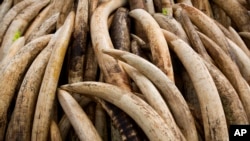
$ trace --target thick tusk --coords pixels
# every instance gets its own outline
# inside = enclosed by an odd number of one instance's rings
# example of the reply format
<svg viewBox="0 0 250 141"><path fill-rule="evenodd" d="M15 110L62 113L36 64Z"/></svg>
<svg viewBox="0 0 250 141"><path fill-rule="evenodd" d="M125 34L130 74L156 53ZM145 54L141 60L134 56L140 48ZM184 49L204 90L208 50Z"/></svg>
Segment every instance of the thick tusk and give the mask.
<svg viewBox="0 0 250 141"><path fill-rule="evenodd" d="M96 96L102 98L111 103L115 105L132 117L143 130L146 134L150 140L157 140L162 141L177 140L177 139L172 133L167 131L171 130L169 128L163 119L144 101L130 92L122 89L116 86L110 84L99 82L78 82L80 83L69 84L61 86L60 88L81 94Z"/></svg>
<svg viewBox="0 0 250 141"><path fill-rule="evenodd" d="M113 17L111 25L109 31L110 31L110 35L114 48L123 50L128 51L130 50L130 36L131 24L131 20L128 14L129 12L129 10L125 8L118 8L115 13Z"/></svg>
<svg viewBox="0 0 250 141"><path fill-rule="evenodd" d="M83 81L84 70L85 56L87 53L88 44L87 43L87 34L89 30L89 24L88 26L89 21L88 16L89 18L88 11L89 10L88 3L89 5L88 0L79 0L77 6L75 19L74 32L72 33L73 37L73 41L72 46L68 49L70 49L70 55L68 69L69 67L68 74L68 79L69 83L80 82L78 81Z"/></svg>
<svg viewBox="0 0 250 141"><path fill-rule="evenodd" d="M212 61L211 57L210 57L205 49L205 48L193 24L190 19L187 15L186 11L181 9L182 8L178 8L175 12L175 18L176 16L186 32L187 35L189 39L191 46L194 50L204 58L209 61L212 62Z"/></svg>

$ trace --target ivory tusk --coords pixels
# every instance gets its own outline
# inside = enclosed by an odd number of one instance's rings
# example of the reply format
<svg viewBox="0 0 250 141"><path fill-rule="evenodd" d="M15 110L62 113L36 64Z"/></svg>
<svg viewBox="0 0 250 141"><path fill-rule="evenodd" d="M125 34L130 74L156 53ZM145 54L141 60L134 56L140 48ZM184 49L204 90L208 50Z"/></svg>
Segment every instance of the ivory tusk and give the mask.
<svg viewBox="0 0 250 141"><path fill-rule="evenodd" d="M153 63L157 65L174 83L174 76L173 71L172 64L168 47L166 40L164 38L163 34L159 25L158 24L151 15L144 10L140 9L135 9L130 12L129 15L139 21L147 35L149 41L149 45L151 50L153 61Z"/></svg>
<svg viewBox="0 0 250 141"><path fill-rule="evenodd" d="M131 53L122 51L109 49L110 50L104 50L103 52L112 56L118 59L127 63L135 68L151 80L161 92L164 99L168 104L169 108L171 111L176 122L180 129L184 129L186 131L193 131L189 133L183 133L185 137L188 136L193 136L192 140L196 140L197 139L197 135L193 117L191 114L190 110L185 100L180 92L174 83L157 67L151 63L140 57ZM185 119L182 119L184 115Z"/></svg>
<svg viewBox="0 0 250 141"><path fill-rule="evenodd" d="M198 32L198 33L204 44L206 48L206 49L214 61L217 66L228 79L233 86L237 92L240 98L245 110L249 121L250 121L250 105L249 100L250 102L250 97L249 92L250 94L250 88L248 84L247 84L245 80L242 76L237 66L228 55L226 55L220 47L221 46L219 46L209 38L203 34Z"/></svg>
<svg viewBox="0 0 250 141"><path fill-rule="evenodd" d="M122 65L125 70L128 74L134 81L137 85L141 91L144 96L145 96L146 100L151 107L159 114L170 128L171 130L169 131L174 133L173 134L177 136L178 140L182 140L185 138L176 124L176 123L166 103L159 92L149 79L147 78L137 70L131 66L125 63L121 62Z"/></svg>
<svg viewBox="0 0 250 141"><path fill-rule="evenodd" d="M74 12L71 12L66 19L64 24L60 30L59 31L60 36L58 36L57 40L54 46L50 57L45 71L42 83L40 89L36 105L32 129L31 140L35 140L46 141L48 137L48 130L50 125L50 121L53 105L55 99L55 95L58 82L61 71L62 66L70 39L73 29L75 14Z"/></svg>
<svg viewBox="0 0 250 141"><path fill-rule="evenodd" d="M206 15L196 8L194 7L183 4L179 4L186 12L187 14L190 18L193 23L205 34L213 40L219 45L221 46L221 47L224 51L226 53L229 55L230 54L229 49L229 45L226 39L224 34L223 33L220 29L211 18Z"/></svg>
<svg viewBox="0 0 250 141"><path fill-rule="evenodd" d="M132 117L143 130L146 134L150 140L168 141L173 140L177 140L177 138L171 133L173 132L167 132L170 130L169 127L161 117L153 110L151 106L150 106L145 102L143 100L136 96L132 93L126 90L124 90L116 86L110 84L99 82L88 82L84 81L86 82L79 82L77 83L64 85L60 87L62 89L74 92L81 94L96 96L101 98L115 105Z"/></svg>
<svg viewBox="0 0 250 141"><path fill-rule="evenodd" d="M205 140L227 140L229 137L227 129L227 125L225 116L222 104L217 89L213 80L208 70L203 62L203 60L187 43L177 37L172 33L168 31L164 31L164 36L165 34L166 39L170 44L171 50L173 50L180 60L186 69L192 81L198 97L201 108L202 117L204 126L205 136Z"/></svg>
<svg viewBox="0 0 250 141"><path fill-rule="evenodd" d="M71 95L66 91L59 89L58 88L57 94L60 104L62 107L69 120L76 132L80 140L85 141L101 141L101 139L94 126L92 122L88 117L81 107Z"/></svg>

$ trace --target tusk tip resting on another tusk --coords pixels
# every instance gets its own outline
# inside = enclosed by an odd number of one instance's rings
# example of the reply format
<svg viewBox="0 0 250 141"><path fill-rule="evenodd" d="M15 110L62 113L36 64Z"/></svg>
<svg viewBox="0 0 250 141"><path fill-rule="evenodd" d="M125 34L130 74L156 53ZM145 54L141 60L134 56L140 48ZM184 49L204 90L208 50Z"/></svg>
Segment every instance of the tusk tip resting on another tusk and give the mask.
<svg viewBox="0 0 250 141"><path fill-rule="evenodd" d="M103 49L102 51L103 53L111 56L115 58L121 59L123 62L124 60L122 58L122 55L124 55L124 51L122 51L115 49Z"/></svg>

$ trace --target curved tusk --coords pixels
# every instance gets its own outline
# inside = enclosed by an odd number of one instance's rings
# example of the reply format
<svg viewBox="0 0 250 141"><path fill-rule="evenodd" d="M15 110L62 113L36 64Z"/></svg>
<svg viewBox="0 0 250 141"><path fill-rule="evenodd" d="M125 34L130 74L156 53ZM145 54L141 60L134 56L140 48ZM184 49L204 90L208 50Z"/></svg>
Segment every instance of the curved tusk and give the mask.
<svg viewBox="0 0 250 141"><path fill-rule="evenodd" d="M230 33L232 37L233 38L227 37L230 39L234 42L246 53L249 58L250 58L250 51L246 45L243 40L240 36L240 34L239 36L240 32L238 33L234 28L230 26L228 29L228 30Z"/></svg>
<svg viewBox="0 0 250 141"><path fill-rule="evenodd" d="M141 91L144 96L145 96L146 100L151 107L159 114L170 128L173 133L178 137L176 138L180 138L179 140L184 137L177 125L166 103L159 92L149 79L147 78L137 70L131 66L125 63L121 62L120 62L125 70L128 74L134 81Z"/></svg>
<svg viewBox="0 0 250 141"><path fill-rule="evenodd" d="M76 132L80 140L85 141L101 141L101 139L93 124L88 117L81 107L73 97L66 91L59 89L58 88L57 94L59 102L67 116L69 120Z"/></svg>
<svg viewBox="0 0 250 141"><path fill-rule="evenodd" d="M108 17L112 11L125 4L127 0L112 0L103 3L99 6L98 6L91 17L90 28L92 43L97 60L101 70L103 72L105 81L119 86L129 90L129 83L127 77L125 73L120 67L114 58L102 53L102 49L113 48L114 48L111 40L110 37L107 23Z"/></svg>
<svg viewBox="0 0 250 141"><path fill-rule="evenodd" d="M197 138L197 134L194 120L189 108L185 100L180 92L174 83L157 67L151 63L140 57L131 53L117 50L113 49L108 49L110 50L104 50L103 52L121 60L127 63L135 68L151 80L161 92L163 97L168 105L174 117L176 122L180 129L184 129L186 131L193 131L195 132L187 133L183 133L184 136L193 136L192 140L196 140ZM185 117L185 119L182 118Z"/></svg>
<svg viewBox="0 0 250 141"><path fill-rule="evenodd" d="M129 15L139 21L142 26L146 34L149 41L149 45L151 50L153 61L153 63L157 66L174 82L174 76L173 71L172 64L169 51L168 46L160 27L153 17L148 13L144 10L140 9L135 9L130 12Z"/></svg>
<svg viewBox="0 0 250 141"><path fill-rule="evenodd" d="M213 80L208 70L203 62L203 60L186 42L182 40L177 37L172 33L168 31L163 31L167 41L171 43L171 50L173 50L180 60L186 69L192 81L198 97L201 108L202 117L204 126L205 136L205 140L226 140L229 138L227 129L227 125L225 116L222 104L217 89Z"/></svg>
<svg viewBox="0 0 250 141"><path fill-rule="evenodd" d="M84 81L86 82L81 82L70 84L64 85L60 87L62 89L74 92L81 94L96 96L102 98L107 101L115 105L132 117L143 130L150 140L168 141L173 140L177 140L177 139L172 133L167 131L171 131L170 130L168 126L162 118L144 101L140 98L136 96L132 93L128 91L122 89L116 86L110 84L99 82L88 82Z"/></svg>

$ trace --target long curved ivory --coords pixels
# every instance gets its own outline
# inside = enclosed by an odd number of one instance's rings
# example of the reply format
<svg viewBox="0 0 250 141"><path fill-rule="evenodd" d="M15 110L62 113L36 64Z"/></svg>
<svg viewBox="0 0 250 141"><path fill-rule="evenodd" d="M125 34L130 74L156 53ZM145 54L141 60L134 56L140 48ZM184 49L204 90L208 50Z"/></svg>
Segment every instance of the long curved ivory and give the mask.
<svg viewBox="0 0 250 141"><path fill-rule="evenodd" d="M169 108L171 111L179 128L185 130L190 132L188 133L184 133L183 131L183 135L187 138L187 136L190 136L190 138L186 140L192 139L190 140L197 140L197 134L194 120L189 108L185 100L180 92L174 83L157 67L151 63L140 57L131 53L112 49L108 49L110 50L104 50L104 53L108 54L114 57L127 63L132 66L138 70L152 81L160 91L161 92L164 99L168 104Z"/></svg>
<svg viewBox="0 0 250 141"><path fill-rule="evenodd" d="M125 73L120 67L115 59L105 54L103 54L102 49L105 49L114 48L109 35L108 25L107 24L108 18L111 12L125 4L128 1L124 0L110 0L110 1L102 3L101 5L97 7L93 14L91 18L90 27L91 37L92 43L97 60L101 70L103 72L105 81L119 86L129 90L129 83L127 77Z"/></svg>
<svg viewBox="0 0 250 141"><path fill-rule="evenodd" d="M169 126L171 128L171 132L172 132L178 137L176 138L180 138L179 140L184 137L177 125L166 103L161 95L157 89L149 79L147 78L137 70L131 66L123 62L121 62L123 67L128 74L134 81L144 96L145 96L146 100L151 107L158 113Z"/></svg>
<svg viewBox="0 0 250 141"><path fill-rule="evenodd" d="M80 82L71 84L67 84L60 87L62 89L71 91L76 93L95 96L102 98L120 108L134 119L137 123L143 130L150 140L164 141L177 140L177 139L172 133L167 125L163 119L144 101L140 98L136 96L132 93L128 91L122 89L116 86L110 84L99 82L88 82L84 81L86 82Z"/></svg>
<svg viewBox="0 0 250 141"><path fill-rule="evenodd" d="M205 140L227 140L229 136L228 137L227 125L225 116L222 104L216 87L212 77L209 72L204 63L202 58L185 42L170 32L166 30L163 32L165 36L167 41L171 43L171 48L175 53L178 57L186 69L192 81L198 97L200 105L204 127L205 135Z"/></svg>
<svg viewBox="0 0 250 141"><path fill-rule="evenodd" d="M130 12L129 15L139 21L142 26L146 34L149 41L149 45L151 50L153 61L153 63L157 66L174 82L174 78L172 64L169 51L168 46L160 27L153 17L147 12L145 10L141 9L135 9Z"/></svg>

